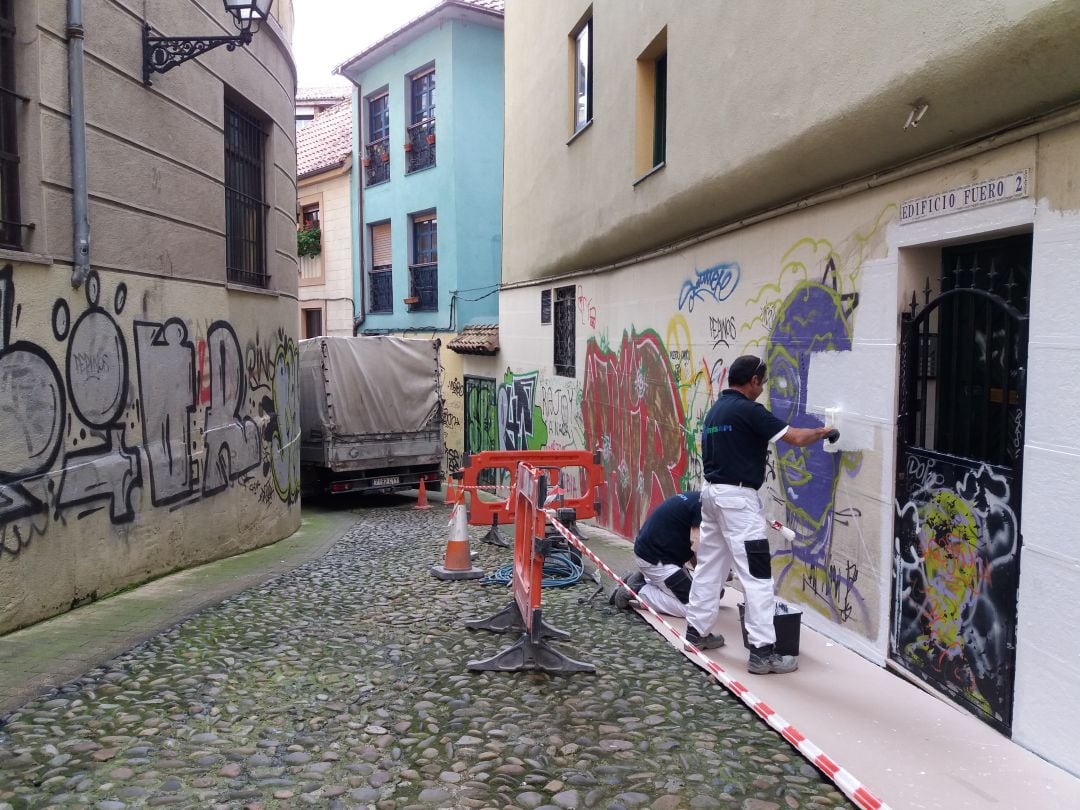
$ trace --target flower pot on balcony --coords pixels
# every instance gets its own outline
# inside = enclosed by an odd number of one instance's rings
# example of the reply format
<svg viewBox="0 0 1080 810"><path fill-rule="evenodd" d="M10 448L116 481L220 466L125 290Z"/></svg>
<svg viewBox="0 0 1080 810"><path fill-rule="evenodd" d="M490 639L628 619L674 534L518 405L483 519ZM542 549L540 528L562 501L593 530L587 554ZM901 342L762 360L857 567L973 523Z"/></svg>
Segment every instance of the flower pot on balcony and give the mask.
<svg viewBox="0 0 1080 810"><path fill-rule="evenodd" d="M418 296L410 296L403 299L403 303L409 306L413 306L419 303L420 300Z"/></svg>
<svg viewBox="0 0 1080 810"><path fill-rule="evenodd" d="M435 141L435 135L433 134L429 134L425 137L427 138L427 143L430 145L434 145Z"/></svg>
<svg viewBox="0 0 1080 810"><path fill-rule="evenodd" d="M387 163L385 162L389 162L390 156L388 152L387 153L383 153L381 156L382 162Z"/></svg>
<svg viewBox="0 0 1080 810"><path fill-rule="evenodd" d="M404 145L404 151L407 152L411 152L413 148L413 146L411 142L406 142Z"/></svg>
<svg viewBox="0 0 1080 810"><path fill-rule="evenodd" d="M369 168L371 164L371 162L370 158L364 158L363 160L363 164L364 168Z"/></svg>

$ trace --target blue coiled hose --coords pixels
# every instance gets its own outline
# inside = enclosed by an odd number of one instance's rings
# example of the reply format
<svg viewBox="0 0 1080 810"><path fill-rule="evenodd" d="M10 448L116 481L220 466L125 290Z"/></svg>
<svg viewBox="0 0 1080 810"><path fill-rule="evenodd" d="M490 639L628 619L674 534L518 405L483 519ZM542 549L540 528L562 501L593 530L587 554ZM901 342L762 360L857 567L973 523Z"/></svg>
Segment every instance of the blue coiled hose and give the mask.
<svg viewBox="0 0 1080 810"><path fill-rule="evenodd" d="M583 573L583 566L567 551L553 551L544 558L542 587L564 587L576 584L580 579ZM514 565L510 563L500 567L479 581L480 585L511 584Z"/></svg>

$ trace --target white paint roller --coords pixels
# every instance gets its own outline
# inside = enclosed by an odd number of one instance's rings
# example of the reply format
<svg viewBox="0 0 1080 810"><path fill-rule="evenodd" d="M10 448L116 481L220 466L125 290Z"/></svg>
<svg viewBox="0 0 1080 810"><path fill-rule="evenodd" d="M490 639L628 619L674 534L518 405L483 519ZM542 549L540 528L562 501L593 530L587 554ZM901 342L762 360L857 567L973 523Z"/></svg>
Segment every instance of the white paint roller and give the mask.
<svg viewBox="0 0 1080 810"><path fill-rule="evenodd" d="M795 532L778 521L775 520L770 522L770 526L781 533L788 541L794 541L796 537Z"/></svg>

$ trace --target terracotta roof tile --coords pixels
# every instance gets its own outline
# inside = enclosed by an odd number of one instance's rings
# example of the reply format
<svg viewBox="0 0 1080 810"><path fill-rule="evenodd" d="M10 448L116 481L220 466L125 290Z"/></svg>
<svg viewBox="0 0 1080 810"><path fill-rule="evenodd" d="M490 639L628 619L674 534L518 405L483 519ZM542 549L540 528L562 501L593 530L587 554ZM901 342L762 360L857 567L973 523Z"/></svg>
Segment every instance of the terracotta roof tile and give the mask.
<svg viewBox="0 0 1080 810"><path fill-rule="evenodd" d="M318 87L298 88L296 95L296 102L324 101L329 100L341 100L352 97L350 88L342 86L335 87Z"/></svg>
<svg viewBox="0 0 1080 810"><path fill-rule="evenodd" d="M468 325L454 338L447 343L448 348L458 353L467 354L494 355L499 351L499 324Z"/></svg>
<svg viewBox="0 0 1080 810"><path fill-rule="evenodd" d="M462 0L462 2L481 8L492 11L496 11L500 13L504 13L504 0Z"/></svg>
<svg viewBox="0 0 1080 810"><path fill-rule="evenodd" d="M301 177L341 166L351 154L352 144L352 121L351 98L338 104L316 115L310 124L299 131L297 138L297 176Z"/></svg>

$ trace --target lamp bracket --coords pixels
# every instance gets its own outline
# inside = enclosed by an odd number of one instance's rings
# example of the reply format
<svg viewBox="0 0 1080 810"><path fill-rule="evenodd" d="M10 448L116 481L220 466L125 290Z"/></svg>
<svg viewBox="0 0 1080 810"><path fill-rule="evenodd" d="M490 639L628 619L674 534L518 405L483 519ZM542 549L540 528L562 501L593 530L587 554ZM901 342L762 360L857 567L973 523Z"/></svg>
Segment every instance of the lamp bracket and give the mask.
<svg viewBox="0 0 1080 810"><path fill-rule="evenodd" d="M245 29L235 36L177 37L153 36L153 30L150 25L144 22L143 33L143 83L147 86L151 86L150 74L155 73L164 73L189 60L222 45L226 46L227 50L232 51L239 45L248 45L252 39L252 31Z"/></svg>

